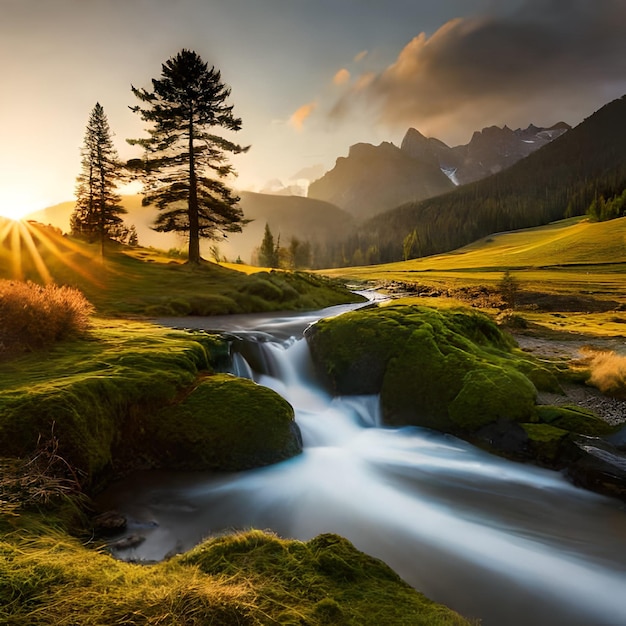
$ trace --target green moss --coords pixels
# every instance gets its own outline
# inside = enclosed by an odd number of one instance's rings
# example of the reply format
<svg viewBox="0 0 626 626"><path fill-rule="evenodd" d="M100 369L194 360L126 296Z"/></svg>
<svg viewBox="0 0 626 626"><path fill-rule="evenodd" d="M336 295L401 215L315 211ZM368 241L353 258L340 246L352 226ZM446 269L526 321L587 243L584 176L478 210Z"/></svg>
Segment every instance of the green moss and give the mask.
<svg viewBox="0 0 626 626"><path fill-rule="evenodd" d="M517 371L483 363L480 368L470 369L463 378L463 386L448 408L450 418L462 431L472 431L503 418L513 421L522 421L532 415L535 402L536 390L527 378Z"/></svg>
<svg viewBox="0 0 626 626"><path fill-rule="evenodd" d="M267 300L280 302L283 298L283 293L279 286L276 285L269 280L263 278L261 273L251 276L244 288L245 293L257 296ZM269 277L269 273L265 275Z"/></svg>
<svg viewBox="0 0 626 626"><path fill-rule="evenodd" d="M222 315L234 313L238 311L239 307L235 299L224 294L215 294L207 295L204 294L200 295L194 295L189 297L190 309L189 314L199 316Z"/></svg>
<svg viewBox="0 0 626 626"><path fill-rule="evenodd" d="M608 434L612 432L613 428L607 423L590 410L575 406L560 406L540 405L535 408L540 421L551 426L566 431L591 436L600 436Z"/></svg>
<svg viewBox="0 0 626 626"><path fill-rule="evenodd" d="M394 305L358 311L320 322L310 330L308 337L314 359L322 375L336 393L380 393L384 419L391 424L413 424L458 433L472 431L500 419L530 421L534 413L535 387L529 379L517 369L518 359L511 353L513 343L484 315L471 311L441 311L419 306Z"/></svg>
<svg viewBox="0 0 626 626"><path fill-rule="evenodd" d="M287 401L273 391L248 380L223 374L206 377L181 401L159 411L150 420L153 433L151 440L155 456L169 467L236 471L276 462L293 456L301 452L302 447L292 408Z"/></svg>
<svg viewBox="0 0 626 626"><path fill-rule="evenodd" d="M179 558L181 562L199 567L202 572L221 577L246 580L257 589L260 609L269 616L277 615L279 624L345 624L355 625L403 624L420 625L467 624L461 617L445 608L432 602L408 586L384 563L356 550L347 540L335 535L321 535L307 542L286 541L259 531L253 531L238 535L231 535L210 540ZM287 594L289 600L285 611L284 599Z"/></svg>
<svg viewBox="0 0 626 626"><path fill-rule="evenodd" d="M537 390L561 394L563 391L556 374L557 370L549 366L532 361L526 358L516 358L515 363L515 368L526 376L535 386Z"/></svg>
<svg viewBox="0 0 626 626"><path fill-rule="evenodd" d="M529 439L529 443L533 456L544 463L550 464L559 463L559 459L563 452L563 447L569 436L569 432L560 428L546 424L526 423L521 425L527 433Z"/></svg>

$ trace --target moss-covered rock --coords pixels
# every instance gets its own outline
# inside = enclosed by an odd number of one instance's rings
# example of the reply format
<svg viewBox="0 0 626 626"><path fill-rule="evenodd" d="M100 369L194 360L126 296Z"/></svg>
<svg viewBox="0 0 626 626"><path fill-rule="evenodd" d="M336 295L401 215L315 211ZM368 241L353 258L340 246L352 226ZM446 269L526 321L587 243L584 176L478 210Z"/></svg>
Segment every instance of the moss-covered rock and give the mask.
<svg viewBox="0 0 626 626"><path fill-rule="evenodd" d="M533 360L529 360L525 357L521 358L518 356L515 360L515 368L526 376L534 385L538 391L543 391L553 393L562 394L563 392L555 371L548 366Z"/></svg>
<svg viewBox="0 0 626 626"><path fill-rule="evenodd" d="M299 454L302 449L302 442L291 405L274 391L246 379L241 379L225 374L204 377L197 386L179 402L161 409L151 419L153 430L151 441L156 458L169 467L236 471L274 463Z"/></svg>
<svg viewBox="0 0 626 626"><path fill-rule="evenodd" d="M564 451L563 449L571 434L567 431L557 427L542 423L527 423L522 425L528 436L529 453L537 460L546 465L558 467L564 465L561 461Z"/></svg>
<svg viewBox="0 0 626 626"><path fill-rule="evenodd" d="M540 422L565 431L590 436L597 436L608 435L615 429L591 411L577 406L571 406L567 405L563 406L540 405L535 408Z"/></svg>
<svg viewBox="0 0 626 626"><path fill-rule="evenodd" d="M307 334L313 357L322 376L336 393L380 393L383 416L387 423L425 426L448 432L467 433L499 420L533 421L536 389L528 377L515 368L517 360L511 352L512 342L487 317L476 312L444 312L417 306L388 306L354 312L319 322Z"/></svg>
<svg viewBox="0 0 626 626"><path fill-rule="evenodd" d="M125 322L96 322L88 340L60 343L45 354L26 355L10 362L0 363L0 457L27 458L46 441L54 442L56 452L76 474L84 488L92 489L113 475L142 467L173 467L229 469L262 465L291 456L299 451L298 433L290 406L277 395L248 381L226 381L224 376L209 377L197 386L198 377L206 376L228 353L228 342L210 334L178 332L148 324Z"/></svg>

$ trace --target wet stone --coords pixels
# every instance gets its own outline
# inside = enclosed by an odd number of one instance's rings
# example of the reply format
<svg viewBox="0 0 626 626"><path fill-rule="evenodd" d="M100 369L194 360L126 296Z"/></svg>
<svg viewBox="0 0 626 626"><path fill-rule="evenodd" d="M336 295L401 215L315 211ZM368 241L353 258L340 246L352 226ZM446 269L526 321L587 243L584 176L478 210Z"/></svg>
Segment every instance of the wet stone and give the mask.
<svg viewBox="0 0 626 626"><path fill-rule="evenodd" d="M101 535L110 535L118 533L126 529L127 524L127 520L125 516L117 511L107 511L93 518L92 522L95 533Z"/></svg>

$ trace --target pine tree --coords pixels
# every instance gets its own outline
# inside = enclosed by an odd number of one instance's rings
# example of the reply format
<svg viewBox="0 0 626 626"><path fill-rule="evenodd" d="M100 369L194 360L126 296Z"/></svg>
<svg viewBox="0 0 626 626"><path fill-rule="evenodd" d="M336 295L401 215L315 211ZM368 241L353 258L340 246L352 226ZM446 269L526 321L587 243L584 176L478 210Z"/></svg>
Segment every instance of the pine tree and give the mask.
<svg viewBox="0 0 626 626"><path fill-rule="evenodd" d="M279 261L279 242L275 245L273 235L267 223L266 222L263 240L259 249L259 264L263 267L278 267Z"/></svg>
<svg viewBox="0 0 626 626"><path fill-rule="evenodd" d="M153 91L132 87L132 92L144 105L131 107L148 125L149 139L127 139L131 145L138 145L145 149L145 161L136 160L132 165L142 169L144 176L144 205L155 204L160 212L153 229L163 232L175 231L188 234L189 242L188 261L194 263L200 263L200 238L221 239L233 232L240 232L247 222L237 204L240 199L224 184L223 179L235 172L227 160L226 153L238 154L247 149L213 133L215 127L235 132L241 130L241 120L233 115L233 106L226 104L231 90L222 83L220 72L204 63L197 53L184 49L163 65L160 79L152 79Z"/></svg>
<svg viewBox="0 0 626 626"><path fill-rule="evenodd" d="M109 237L109 230L123 222L119 215L127 212L120 204L121 198L116 192L117 186L124 178L124 173L112 141L112 134L103 107L97 102L91 113L87 124L83 146L81 150L81 172L77 178L76 197L76 205L70 220L71 232L76 235L84 236L92 242L97 236L100 241L102 257L104 255L105 240Z"/></svg>

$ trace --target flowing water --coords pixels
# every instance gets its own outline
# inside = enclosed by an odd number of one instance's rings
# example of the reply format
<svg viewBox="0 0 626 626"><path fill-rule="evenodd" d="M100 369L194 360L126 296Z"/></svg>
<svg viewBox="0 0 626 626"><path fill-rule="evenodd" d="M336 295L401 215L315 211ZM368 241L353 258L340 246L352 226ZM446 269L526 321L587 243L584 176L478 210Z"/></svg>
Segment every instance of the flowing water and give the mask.
<svg viewBox="0 0 626 626"><path fill-rule="evenodd" d="M276 390L293 404L305 445L303 454L289 461L252 471L228 474L143 472L111 487L101 498L101 506L122 510L130 519L129 531L146 537L140 546L117 553L120 558L154 560L192 547L204 537L228 530L254 527L273 530L282 536L306 540L324 531L345 535L360 549L382 559L418 590L469 617L480 618L485 626L617 626L626 624L626 510L622 503L573 487L558 473L510 462L487 454L453 437L414 427L394 429L381 427L377 396L332 397L316 382L305 339L299 338L307 325L321 316L342 312L342 307L314 314L279 317L257 316L162 321L175 325L225 329L244 339L255 355L256 372L239 352L234 356L234 371Z"/></svg>

